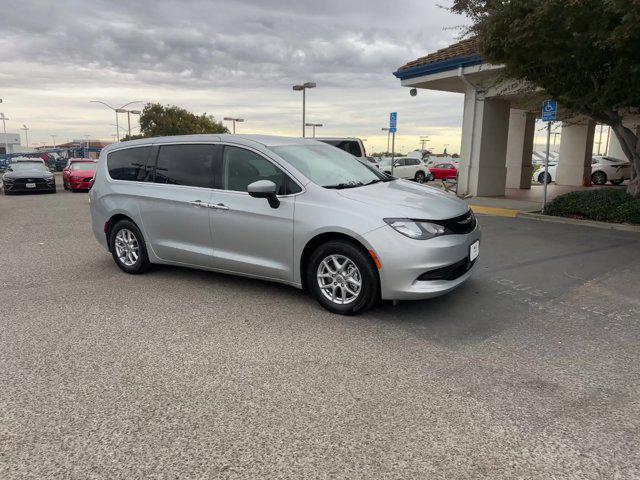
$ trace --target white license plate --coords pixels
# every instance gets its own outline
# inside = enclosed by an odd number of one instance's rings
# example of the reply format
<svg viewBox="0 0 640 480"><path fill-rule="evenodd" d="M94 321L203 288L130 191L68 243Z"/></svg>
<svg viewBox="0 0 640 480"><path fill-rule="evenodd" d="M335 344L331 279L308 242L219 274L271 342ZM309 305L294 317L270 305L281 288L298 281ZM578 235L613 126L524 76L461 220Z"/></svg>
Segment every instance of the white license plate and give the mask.
<svg viewBox="0 0 640 480"><path fill-rule="evenodd" d="M26 188L36 188L36 183L26 183Z"/></svg>
<svg viewBox="0 0 640 480"><path fill-rule="evenodd" d="M475 242L470 246L470 260L472 261L476 259L479 255L480 241L479 243L479 240Z"/></svg>

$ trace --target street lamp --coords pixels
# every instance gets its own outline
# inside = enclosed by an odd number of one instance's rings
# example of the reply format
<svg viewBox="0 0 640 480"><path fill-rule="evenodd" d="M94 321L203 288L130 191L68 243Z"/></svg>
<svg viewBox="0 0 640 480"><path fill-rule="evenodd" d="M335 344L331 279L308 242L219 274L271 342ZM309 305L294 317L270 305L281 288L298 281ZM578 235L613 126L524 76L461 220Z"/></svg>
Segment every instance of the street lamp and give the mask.
<svg viewBox="0 0 640 480"><path fill-rule="evenodd" d="M22 128L21 126L21 130L24 130L25 132L26 147L28 148L29 147L28 136L28 131L29 129L24 123Z"/></svg>
<svg viewBox="0 0 640 480"><path fill-rule="evenodd" d="M308 126L313 127L313 136L315 139L315 131L316 127L322 127L323 125L324 124L314 123L305 123L305 126Z"/></svg>
<svg viewBox="0 0 640 480"><path fill-rule="evenodd" d="M305 82L304 84L294 85L293 88L294 91L303 91L303 106L302 125L303 139L305 136L306 131L305 126L306 102L306 89L316 88L316 82Z"/></svg>
<svg viewBox="0 0 640 480"><path fill-rule="evenodd" d="M143 101L133 101L125 104L118 108L113 107L105 102L96 100L91 100L90 103L99 103L109 108L115 112L116 118L116 125L119 125L118 113L128 113L129 127L129 136L130 134L130 122L129 113L141 113L136 110L125 110L126 106L136 103L143 103ZM120 141L119 132L119 128L116 132L118 141Z"/></svg>
<svg viewBox="0 0 640 480"><path fill-rule="evenodd" d="M389 153L389 147L390 133L390 128L384 127L380 130L388 132L387 133L387 150L386 152L388 157Z"/></svg>
<svg viewBox="0 0 640 480"><path fill-rule="evenodd" d="M239 123L246 121L242 118L224 117L224 120L227 121L231 121L233 125L232 130L233 134L237 133L236 132L236 122L240 122Z"/></svg>
<svg viewBox="0 0 640 480"><path fill-rule="evenodd" d="M3 125L4 136L5 150L5 158L8 158L9 153L8 150L8 140L6 130L6 120L10 119L6 117L4 113L0 113L0 118L2 119Z"/></svg>
<svg viewBox="0 0 640 480"><path fill-rule="evenodd" d="M429 137L427 136L420 136L421 148L421 150L424 150L425 148L425 142L426 144L429 140Z"/></svg>

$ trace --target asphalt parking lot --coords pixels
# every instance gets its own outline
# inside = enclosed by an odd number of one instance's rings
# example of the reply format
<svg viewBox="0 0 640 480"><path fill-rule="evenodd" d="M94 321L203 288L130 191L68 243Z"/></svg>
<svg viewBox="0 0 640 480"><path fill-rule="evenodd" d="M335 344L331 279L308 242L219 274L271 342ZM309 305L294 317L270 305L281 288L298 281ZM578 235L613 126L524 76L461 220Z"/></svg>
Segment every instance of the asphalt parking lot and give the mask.
<svg viewBox="0 0 640 480"><path fill-rule="evenodd" d="M288 287L200 271L161 267L141 277L123 274L91 235L87 194L60 191L54 195L0 196L0 479L268 478L456 478L639 478L640 474L640 244L639 234L520 219L480 217L483 233L480 270L462 289L431 301L384 304L361 316L345 318L326 313L310 296Z"/></svg>

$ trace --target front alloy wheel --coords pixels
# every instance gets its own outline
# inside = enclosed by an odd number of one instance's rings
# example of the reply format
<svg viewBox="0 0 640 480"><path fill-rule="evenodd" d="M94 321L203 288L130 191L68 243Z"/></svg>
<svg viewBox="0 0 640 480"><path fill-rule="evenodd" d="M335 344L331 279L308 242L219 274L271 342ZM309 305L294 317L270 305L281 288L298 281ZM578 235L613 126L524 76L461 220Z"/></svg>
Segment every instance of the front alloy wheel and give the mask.
<svg viewBox="0 0 640 480"><path fill-rule="evenodd" d="M415 174L415 181L418 183L425 183L426 177L424 172L423 172L420 171Z"/></svg>
<svg viewBox="0 0 640 480"><path fill-rule="evenodd" d="M592 183L596 185L604 185L607 181L607 176L604 172L600 171L599 171L592 173Z"/></svg>
<svg viewBox="0 0 640 480"><path fill-rule="evenodd" d="M362 285L362 280L360 272L358 268L353 261L342 255L330 255L322 260L318 266L316 278L320 289L323 295L330 301L338 305L346 305L353 302L359 295Z"/></svg>
<svg viewBox="0 0 640 480"><path fill-rule="evenodd" d="M306 284L317 300L326 309L336 314L350 315L363 311L373 306L379 298L379 279L374 260L366 249L352 241L339 239L335 239L320 245L311 255L308 261L306 271Z"/></svg>

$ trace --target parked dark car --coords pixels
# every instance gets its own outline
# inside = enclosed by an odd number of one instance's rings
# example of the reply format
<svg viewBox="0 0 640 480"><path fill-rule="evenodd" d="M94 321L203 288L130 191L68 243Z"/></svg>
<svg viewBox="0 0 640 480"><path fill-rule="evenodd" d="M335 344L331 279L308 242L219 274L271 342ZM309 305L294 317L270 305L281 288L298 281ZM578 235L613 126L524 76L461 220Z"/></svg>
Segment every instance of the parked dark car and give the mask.
<svg viewBox="0 0 640 480"><path fill-rule="evenodd" d="M8 195L19 192L25 192L38 191L56 193L56 187L54 175L49 171L42 160L36 160L32 161L22 161L10 164L8 169L2 177L4 195Z"/></svg>

